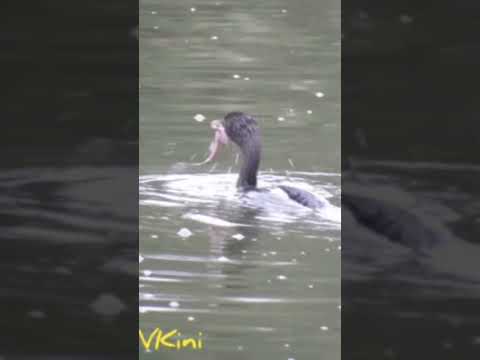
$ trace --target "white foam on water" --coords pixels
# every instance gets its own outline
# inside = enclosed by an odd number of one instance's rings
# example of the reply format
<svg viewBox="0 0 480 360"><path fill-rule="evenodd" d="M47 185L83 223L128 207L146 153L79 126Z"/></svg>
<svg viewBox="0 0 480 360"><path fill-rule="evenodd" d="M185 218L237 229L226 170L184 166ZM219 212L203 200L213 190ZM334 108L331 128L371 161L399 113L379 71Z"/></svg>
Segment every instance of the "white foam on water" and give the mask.
<svg viewBox="0 0 480 360"><path fill-rule="evenodd" d="M221 204L232 209L241 207L261 210L256 217L274 223L292 223L303 217L314 216L318 218L316 222L324 227L325 223L330 223L327 228L338 228L340 223L340 209L329 202L331 198L340 196L340 186L332 184L331 180L324 180L340 174L328 173L288 172L287 176L270 172L266 173L260 172L258 182L258 186L270 191L264 191L241 193L236 187L238 174L228 173L172 174L164 175L151 175L139 177L141 205L171 207L180 207L196 209L183 214L182 218L214 226L223 227L250 226L236 221L231 222L228 218L212 215L212 210ZM286 185L309 191L325 205L321 210L314 211L290 200L287 194L277 186Z"/></svg>
<svg viewBox="0 0 480 360"><path fill-rule="evenodd" d="M210 225L214 226L223 227L228 227L249 226L243 224L233 223L219 218L206 215L190 213L187 213L182 216L182 218L191 220Z"/></svg>

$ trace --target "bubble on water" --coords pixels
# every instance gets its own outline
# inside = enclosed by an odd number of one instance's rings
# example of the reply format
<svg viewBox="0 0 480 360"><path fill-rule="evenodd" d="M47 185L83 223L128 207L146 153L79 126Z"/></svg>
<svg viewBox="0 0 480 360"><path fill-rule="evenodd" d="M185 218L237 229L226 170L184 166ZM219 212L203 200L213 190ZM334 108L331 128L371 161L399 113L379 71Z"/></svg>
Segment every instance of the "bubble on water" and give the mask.
<svg viewBox="0 0 480 360"><path fill-rule="evenodd" d="M148 277L149 276L152 274L152 271L148 270L145 270L144 273L144 275Z"/></svg>
<svg viewBox="0 0 480 360"><path fill-rule="evenodd" d="M322 326L321 325L320 330L324 331L328 331L329 330L328 326Z"/></svg>
<svg viewBox="0 0 480 360"><path fill-rule="evenodd" d="M285 121L285 118L281 116L280 116L276 119L281 122Z"/></svg>
<svg viewBox="0 0 480 360"><path fill-rule="evenodd" d="M281 12L283 13L287 13L287 9L282 9Z"/></svg>
<svg viewBox="0 0 480 360"><path fill-rule="evenodd" d="M312 110L307 110L307 114L311 115L313 112Z"/></svg>
<svg viewBox="0 0 480 360"><path fill-rule="evenodd" d="M190 230L186 228L184 228L180 229L177 233L177 235L178 235L183 238L187 238L191 236L193 234Z"/></svg>
<svg viewBox="0 0 480 360"><path fill-rule="evenodd" d="M279 280L285 280L288 278L284 275L278 275L277 278Z"/></svg>
<svg viewBox="0 0 480 360"><path fill-rule="evenodd" d="M245 236L239 233L238 234L232 235L232 239L233 238L237 240L242 240L246 237Z"/></svg>
<svg viewBox="0 0 480 360"><path fill-rule="evenodd" d="M157 11L152 11L151 13L152 15L156 15L157 13Z"/></svg>
<svg viewBox="0 0 480 360"><path fill-rule="evenodd" d="M151 238L156 239L158 239L158 235L154 234L153 235L152 233Z"/></svg>
<svg viewBox="0 0 480 360"><path fill-rule="evenodd" d="M247 81L251 79L248 77L244 77L244 81L245 80Z"/></svg>
<svg viewBox="0 0 480 360"><path fill-rule="evenodd" d="M308 288L313 289L314 287L314 285L313 284L309 284L308 287Z"/></svg>
<svg viewBox="0 0 480 360"><path fill-rule="evenodd" d="M325 96L323 92L316 92L315 95L317 98L321 98Z"/></svg>
<svg viewBox="0 0 480 360"><path fill-rule="evenodd" d="M223 263L227 262L231 262L232 261L228 258L224 256L221 256L217 258L218 263L219 262L223 262Z"/></svg>
<svg viewBox="0 0 480 360"><path fill-rule="evenodd" d="M109 294L102 294L96 298L90 305L90 307L95 313L100 314L106 316L112 316L118 314L126 309L126 305L117 297L113 295Z"/></svg>
<svg viewBox="0 0 480 360"><path fill-rule="evenodd" d="M195 120L198 122L202 122L207 118L204 115L199 113L200 114L196 114L194 117L194 121Z"/></svg>
<svg viewBox="0 0 480 360"><path fill-rule="evenodd" d="M58 266L54 269L56 273L63 275L70 275L72 274L71 270L67 267L62 266ZM1 357L0 359L1 360Z"/></svg>
<svg viewBox="0 0 480 360"><path fill-rule="evenodd" d="M413 22L413 17L407 14L403 14L399 16L399 19L402 24L409 24Z"/></svg>
<svg viewBox="0 0 480 360"><path fill-rule="evenodd" d="M442 344L445 349L451 349L453 346L453 344L449 342L445 342Z"/></svg>
<svg viewBox="0 0 480 360"><path fill-rule="evenodd" d="M33 310L28 313L29 318L30 317L36 319L43 319L47 316L46 315L43 311L37 310Z"/></svg>
<svg viewBox="0 0 480 360"><path fill-rule="evenodd" d="M218 40L218 36L211 36L210 39L213 40Z"/></svg>
<svg viewBox="0 0 480 360"><path fill-rule="evenodd" d="M154 26L153 29L158 30L159 28L159 26Z"/></svg>
<svg viewBox="0 0 480 360"><path fill-rule="evenodd" d="M172 301L169 303L169 307L173 308L177 308L181 305L176 301Z"/></svg>
<svg viewBox="0 0 480 360"><path fill-rule="evenodd" d="M238 74L234 74L232 77L235 79L239 79L240 77L240 75Z"/></svg>
<svg viewBox="0 0 480 360"><path fill-rule="evenodd" d="M196 10L196 8L195 7L191 7L190 10L191 12L195 12Z"/></svg>
<svg viewBox="0 0 480 360"><path fill-rule="evenodd" d="M144 299L150 300L155 298L156 297L152 294L146 293L144 294L143 295Z"/></svg>
<svg viewBox="0 0 480 360"><path fill-rule="evenodd" d="M189 321L195 321L195 318L192 316L190 316L186 319Z"/></svg>

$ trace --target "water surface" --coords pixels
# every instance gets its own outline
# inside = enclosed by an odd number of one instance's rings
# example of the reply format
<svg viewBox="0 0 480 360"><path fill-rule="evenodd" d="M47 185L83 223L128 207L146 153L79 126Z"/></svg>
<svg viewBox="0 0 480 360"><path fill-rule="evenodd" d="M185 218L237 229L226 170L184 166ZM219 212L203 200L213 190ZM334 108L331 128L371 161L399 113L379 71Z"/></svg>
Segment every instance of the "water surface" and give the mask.
<svg viewBox="0 0 480 360"><path fill-rule="evenodd" d="M147 333L158 327L164 330L178 329L186 336L194 336L201 332L205 348L194 353L190 350L161 350L161 358L236 359L340 359L340 349L340 107L340 3L336 1L303 1L294 5L286 1L200 1L141 1L140 62L140 328ZM216 163L196 168L180 164L203 160L212 135L207 124L210 120L223 117L228 111L244 111L256 116L262 129L264 152L259 180L261 186L271 188L283 183L307 189L328 203L327 209L315 212L287 202L280 196L261 198L242 197L235 189L238 162L235 147L228 148ZM142 359L157 356L140 349Z"/></svg>

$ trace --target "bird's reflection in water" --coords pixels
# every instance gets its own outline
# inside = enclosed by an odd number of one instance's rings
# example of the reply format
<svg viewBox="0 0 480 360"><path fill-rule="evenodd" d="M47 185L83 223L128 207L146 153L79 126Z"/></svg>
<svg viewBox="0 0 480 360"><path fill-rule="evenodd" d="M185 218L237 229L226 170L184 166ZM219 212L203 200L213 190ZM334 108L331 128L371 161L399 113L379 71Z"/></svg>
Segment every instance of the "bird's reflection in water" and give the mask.
<svg viewBox="0 0 480 360"><path fill-rule="evenodd" d="M232 222L239 224L249 224L249 226L239 226L228 228L210 227L208 231L210 249L211 253L220 260L215 263L211 263L208 268L208 272L212 272L222 275L223 284L217 284L214 286L229 289L245 289L249 288L246 278L245 272L255 267L254 263L247 260L247 255L256 244L259 232L258 216L261 210L252 208L239 208L232 218Z"/></svg>

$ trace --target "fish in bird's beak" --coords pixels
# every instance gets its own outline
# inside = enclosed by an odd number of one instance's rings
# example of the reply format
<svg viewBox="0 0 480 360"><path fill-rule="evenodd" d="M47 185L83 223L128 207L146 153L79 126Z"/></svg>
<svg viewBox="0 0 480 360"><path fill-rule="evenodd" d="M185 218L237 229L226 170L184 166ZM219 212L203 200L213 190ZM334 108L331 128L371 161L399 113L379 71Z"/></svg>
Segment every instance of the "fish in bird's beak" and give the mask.
<svg viewBox="0 0 480 360"><path fill-rule="evenodd" d="M209 147L209 153L208 158L201 162L195 165L203 165L208 163L214 159L217 155L222 145L228 145L229 140L222 122L222 120L214 120L210 122L210 126L214 131L214 137Z"/></svg>

